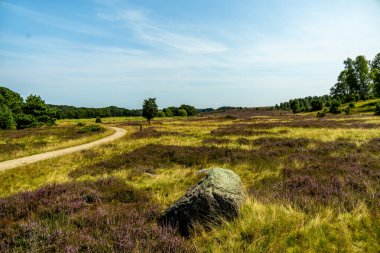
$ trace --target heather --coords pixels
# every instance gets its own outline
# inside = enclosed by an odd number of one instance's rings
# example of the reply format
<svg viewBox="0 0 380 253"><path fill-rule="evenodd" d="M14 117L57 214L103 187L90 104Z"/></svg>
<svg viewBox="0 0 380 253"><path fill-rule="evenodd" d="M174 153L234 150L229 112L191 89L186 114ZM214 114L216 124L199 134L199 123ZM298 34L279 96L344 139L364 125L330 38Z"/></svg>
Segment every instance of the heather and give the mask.
<svg viewBox="0 0 380 253"><path fill-rule="evenodd" d="M1 231L0 246L0 252L50 252L54 251L67 252L184 252L191 251L189 245L170 228L160 227L155 222L159 214L159 207L146 194L118 179L111 178L93 182L71 183L47 186L35 191L20 193L5 199L1 199L0 206L0 227Z"/></svg>
<svg viewBox="0 0 380 253"><path fill-rule="evenodd" d="M32 248L42 250L42 241L47 246L46 251L76 251L154 252L158 251L227 252L377 252L379 248L380 230L380 155L380 118L372 115L327 115L321 119L308 115L271 115L272 112L238 111L237 119L227 118L223 114L189 118L162 118L152 121L151 126L144 125L140 132L141 117L129 120L110 118L103 120L109 124L125 128L129 134L119 140L93 149L7 171L0 173L2 222L2 236L8 251L24 251ZM191 237L183 238L174 230L157 226L156 218L200 179L199 170L217 166L232 170L241 177L247 197L240 214L236 219L205 230L200 226L195 226ZM74 122L64 122L71 127Z"/></svg>

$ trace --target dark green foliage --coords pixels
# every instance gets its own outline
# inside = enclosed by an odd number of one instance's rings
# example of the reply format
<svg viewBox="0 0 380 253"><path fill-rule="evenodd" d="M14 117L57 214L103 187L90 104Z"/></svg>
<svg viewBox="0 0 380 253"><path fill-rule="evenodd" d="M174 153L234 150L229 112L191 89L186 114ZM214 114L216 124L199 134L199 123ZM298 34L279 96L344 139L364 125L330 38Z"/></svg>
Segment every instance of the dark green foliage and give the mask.
<svg viewBox="0 0 380 253"><path fill-rule="evenodd" d="M170 117L174 116L173 112L170 108L166 108L164 109L163 110L164 114L165 112L166 117Z"/></svg>
<svg viewBox="0 0 380 253"><path fill-rule="evenodd" d="M324 105L321 99L315 99L317 100L312 100L311 105L311 111L318 111L323 109Z"/></svg>
<svg viewBox="0 0 380 253"><path fill-rule="evenodd" d="M325 109L323 110L318 112L316 116L319 118L322 118L326 116L327 112L327 110Z"/></svg>
<svg viewBox="0 0 380 253"><path fill-rule="evenodd" d="M5 105L1 105L0 103L0 129L16 129L16 122L13 116L12 111Z"/></svg>
<svg viewBox="0 0 380 253"><path fill-rule="evenodd" d="M373 61L371 63L371 74L373 82L373 95L379 97L380 97L380 53L378 53L375 57Z"/></svg>
<svg viewBox="0 0 380 253"><path fill-rule="evenodd" d="M165 117L166 116L165 112L161 111L158 111L157 116L160 117Z"/></svg>
<svg viewBox="0 0 380 253"><path fill-rule="evenodd" d="M131 110L114 106L107 107L103 108L90 108L80 107L80 108L72 106L60 105L48 105L56 110L56 117L59 119L78 119L83 118L110 117L133 116L141 116L142 110Z"/></svg>
<svg viewBox="0 0 380 253"><path fill-rule="evenodd" d="M0 109L3 111L3 118L5 114L7 119L2 125L0 129L10 129L14 128L14 122L15 120L17 129L20 129L32 127L38 127L43 125L47 125L49 126L55 124L55 115L56 111L45 104L45 102L38 96L32 95L28 96L24 103L22 98L19 94L12 91L4 87L0 87L0 102L1 108L7 107L9 110L5 109ZM10 117L9 113L13 114Z"/></svg>
<svg viewBox="0 0 380 253"><path fill-rule="evenodd" d="M188 116L187 111L184 109L179 109L178 112L178 116L180 116L184 117Z"/></svg>
<svg viewBox="0 0 380 253"><path fill-rule="evenodd" d="M7 88L3 87L0 86L0 105L3 105L8 107L14 114L21 113L23 105L23 100L21 96L17 93Z"/></svg>
<svg viewBox="0 0 380 253"><path fill-rule="evenodd" d="M329 107L329 112L335 114L339 114L341 112L339 108L339 107L341 104L339 100L335 99L334 99L331 104L330 109Z"/></svg>
<svg viewBox="0 0 380 253"><path fill-rule="evenodd" d="M351 101L348 106L350 108L355 108L355 103Z"/></svg>
<svg viewBox="0 0 380 253"><path fill-rule="evenodd" d="M194 116L198 114L198 111L194 106L182 104L179 108L180 111L182 109L186 111L188 117L189 116Z"/></svg>
<svg viewBox="0 0 380 253"><path fill-rule="evenodd" d="M95 123L102 123L102 121L100 117L98 117L95 119Z"/></svg>
<svg viewBox="0 0 380 253"><path fill-rule="evenodd" d="M329 104L331 100L331 97L327 95L322 95L324 96L317 96L293 99L289 100L289 102L280 103L279 108L279 109L284 110L292 110L293 113L307 112L320 110L324 108L324 104Z"/></svg>
<svg viewBox="0 0 380 253"><path fill-rule="evenodd" d="M16 115L15 114L15 118L17 123L17 129L22 129L36 127L38 126L38 123L35 117L31 115L21 113Z"/></svg>
<svg viewBox="0 0 380 253"><path fill-rule="evenodd" d="M380 103L377 103L375 109L375 115L380 115Z"/></svg>
<svg viewBox="0 0 380 253"><path fill-rule="evenodd" d="M98 132L102 130L102 127L98 125L92 124L93 125L88 125L80 128L78 131L78 133L85 133Z"/></svg>
<svg viewBox="0 0 380 253"><path fill-rule="evenodd" d="M149 124L150 124L151 120L156 116L157 116L158 111L158 107L156 103L156 98L149 98L145 100L144 99L143 107L142 116L147 119Z"/></svg>
<svg viewBox="0 0 380 253"><path fill-rule="evenodd" d="M349 115L351 111L351 109L349 106L347 107L343 110L346 115Z"/></svg>
<svg viewBox="0 0 380 253"><path fill-rule="evenodd" d="M228 119L232 119L233 120L237 119L237 117L232 115L226 115L225 118Z"/></svg>

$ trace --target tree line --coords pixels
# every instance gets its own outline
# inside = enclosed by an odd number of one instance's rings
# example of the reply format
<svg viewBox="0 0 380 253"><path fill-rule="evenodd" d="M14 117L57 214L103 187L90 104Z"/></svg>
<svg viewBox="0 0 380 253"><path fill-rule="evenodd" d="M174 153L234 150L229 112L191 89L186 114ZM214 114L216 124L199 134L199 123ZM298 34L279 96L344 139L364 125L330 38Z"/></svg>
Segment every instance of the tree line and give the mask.
<svg viewBox="0 0 380 253"><path fill-rule="evenodd" d="M103 108L97 108L79 107L63 105L49 105L49 107L55 110L57 114L55 114L57 119L71 119L90 118L94 118L101 117L99 118L110 117L133 116L141 116L143 110L139 109L129 109L112 106L107 107Z"/></svg>
<svg viewBox="0 0 380 253"><path fill-rule="evenodd" d="M95 108L79 107L63 105L56 105L46 104L44 100L42 100L40 96L34 95L30 95L24 100L21 95L5 87L0 87L0 129L22 129L27 128L53 125L57 119L69 119L92 118L117 117L124 116L143 116L143 109L129 109L112 106L101 108ZM198 115L198 110L193 106L184 104L178 107L173 106L165 108L162 110L154 109L154 117L192 116Z"/></svg>
<svg viewBox="0 0 380 253"><path fill-rule="evenodd" d="M315 111L319 111L328 108L330 113L339 113L339 107L341 103L350 103L361 100L365 100L373 98L380 97L380 53L378 53L372 61L367 60L365 56L361 55L357 56L355 59L347 58L344 62L344 68L338 76L337 81L330 90L330 94L328 95L292 99L287 102L280 103L280 105L275 104L277 109L290 110L294 113Z"/></svg>
<svg viewBox="0 0 380 253"><path fill-rule="evenodd" d="M45 125L53 125L56 119L55 117L56 111L48 106L45 102L40 96L33 95L29 95L25 100L17 93L9 89L4 87L0 87L0 129L20 129L33 127L37 127Z"/></svg>

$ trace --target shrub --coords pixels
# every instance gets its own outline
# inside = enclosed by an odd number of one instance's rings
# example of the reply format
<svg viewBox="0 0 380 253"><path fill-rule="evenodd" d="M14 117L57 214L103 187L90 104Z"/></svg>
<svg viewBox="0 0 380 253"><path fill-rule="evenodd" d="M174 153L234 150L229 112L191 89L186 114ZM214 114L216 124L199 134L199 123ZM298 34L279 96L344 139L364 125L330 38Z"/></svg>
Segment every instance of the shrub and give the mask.
<svg viewBox="0 0 380 253"><path fill-rule="evenodd" d="M331 104L329 111L329 112L334 114L338 114L342 111L339 110L340 103L341 104L339 100L336 100L334 99Z"/></svg>
<svg viewBox="0 0 380 253"><path fill-rule="evenodd" d="M322 118L326 116L327 110L325 109L323 110L318 112L316 116L319 118Z"/></svg>
<svg viewBox="0 0 380 253"><path fill-rule="evenodd" d="M168 117L173 117L174 115L173 111L169 108L166 108L163 110L167 118Z"/></svg>
<svg viewBox="0 0 380 253"><path fill-rule="evenodd" d="M314 111L318 111L323 109L324 105L322 101L318 99L319 100L315 100L311 101L311 110Z"/></svg>
<svg viewBox="0 0 380 253"><path fill-rule="evenodd" d="M78 132L79 133L83 133L98 132L102 130L103 128L98 125L93 124L91 125L85 126L80 128Z"/></svg>
<svg viewBox="0 0 380 253"><path fill-rule="evenodd" d="M350 108L349 106L345 108L344 111L346 115L350 114L350 112L351 106Z"/></svg>
<svg viewBox="0 0 380 253"><path fill-rule="evenodd" d="M232 115L227 115L226 114L225 119L230 119L234 120L238 118L237 117Z"/></svg>
<svg viewBox="0 0 380 253"><path fill-rule="evenodd" d="M178 112L178 116L181 116L186 117L188 115L186 110L182 109L179 109Z"/></svg>
<svg viewBox="0 0 380 253"><path fill-rule="evenodd" d="M13 116L12 111L6 106L0 106L0 129L16 129L16 123Z"/></svg>
<svg viewBox="0 0 380 253"><path fill-rule="evenodd" d="M377 103L375 109L375 115L380 115L380 103Z"/></svg>
<svg viewBox="0 0 380 253"><path fill-rule="evenodd" d="M350 108L354 108L355 107L355 103L351 101L348 106Z"/></svg>
<svg viewBox="0 0 380 253"><path fill-rule="evenodd" d="M102 123L102 121L100 117L96 117L95 123Z"/></svg>
<svg viewBox="0 0 380 253"><path fill-rule="evenodd" d="M161 111L158 111L157 116L160 117L165 117L166 116L165 112Z"/></svg>
<svg viewBox="0 0 380 253"><path fill-rule="evenodd" d="M47 115L44 115L36 117L37 122L40 124L42 124L50 126L55 124L56 119L51 117Z"/></svg>
<svg viewBox="0 0 380 253"><path fill-rule="evenodd" d="M85 123L83 122L77 122L77 124L75 125L80 126L85 126Z"/></svg>
<svg viewBox="0 0 380 253"><path fill-rule="evenodd" d="M36 118L34 116L20 113L21 114L17 114L15 118L16 118L17 128L17 129L21 129L34 127L38 126Z"/></svg>

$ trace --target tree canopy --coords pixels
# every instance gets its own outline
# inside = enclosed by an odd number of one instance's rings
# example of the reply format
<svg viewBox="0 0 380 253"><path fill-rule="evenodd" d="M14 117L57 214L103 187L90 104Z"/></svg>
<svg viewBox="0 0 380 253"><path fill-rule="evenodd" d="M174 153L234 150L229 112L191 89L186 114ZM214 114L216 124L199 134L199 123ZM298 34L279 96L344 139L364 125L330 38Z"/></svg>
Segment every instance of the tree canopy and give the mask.
<svg viewBox="0 0 380 253"><path fill-rule="evenodd" d="M158 111L158 107L156 103L156 98L149 98L145 100L144 99L142 114L143 117L147 119L147 120L150 125L151 120L156 116L157 116Z"/></svg>

